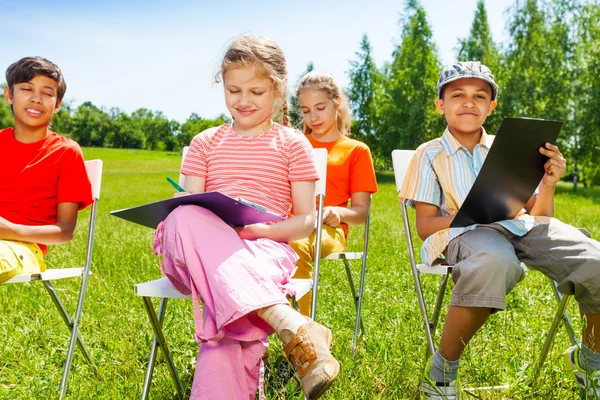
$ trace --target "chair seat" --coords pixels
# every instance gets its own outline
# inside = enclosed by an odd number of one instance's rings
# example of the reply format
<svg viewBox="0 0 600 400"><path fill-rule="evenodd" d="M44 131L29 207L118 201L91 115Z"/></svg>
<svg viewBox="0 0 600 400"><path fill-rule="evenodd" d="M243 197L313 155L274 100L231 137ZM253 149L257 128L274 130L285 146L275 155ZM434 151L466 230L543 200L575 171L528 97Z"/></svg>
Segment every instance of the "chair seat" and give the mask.
<svg viewBox="0 0 600 400"><path fill-rule="evenodd" d="M138 284L135 285L135 291L136 295L144 297L174 298L187 299L191 299L191 295L185 295L178 291L172 284L167 277L165 277L158 279ZM308 293L312 287L312 280L308 279L291 279L292 286L296 292L296 299L299 299Z"/></svg>
<svg viewBox="0 0 600 400"><path fill-rule="evenodd" d="M438 265L430 266L426 264L419 264L418 263L417 268L420 273L431 274L446 275L452 268L452 266L446 265Z"/></svg>
<svg viewBox="0 0 600 400"><path fill-rule="evenodd" d="M50 269L43 272L30 273L26 274L19 274L8 280L2 283L4 284L15 283L24 283L37 280L41 280L46 281L62 279L76 277L82 275L84 268L61 268L57 269Z"/></svg>
<svg viewBox="0 0 600 400"><path fill-rule="evenodd" d="M326 257L320 259L327 260L335 260L345 258L349 260L363 259L363 252L339 252L335 253L331 253Z"/></svg>
<svg viewBox="0 0 600 400"><path fill-rule="evenodd" d="M446 265L439 265L431 266L424 264L417 264L417 268L420 273L431 274L445 275L449 272L451 272L452 266ZM524 263L521 263L521 267L526 271L530 270Z"/></svg>

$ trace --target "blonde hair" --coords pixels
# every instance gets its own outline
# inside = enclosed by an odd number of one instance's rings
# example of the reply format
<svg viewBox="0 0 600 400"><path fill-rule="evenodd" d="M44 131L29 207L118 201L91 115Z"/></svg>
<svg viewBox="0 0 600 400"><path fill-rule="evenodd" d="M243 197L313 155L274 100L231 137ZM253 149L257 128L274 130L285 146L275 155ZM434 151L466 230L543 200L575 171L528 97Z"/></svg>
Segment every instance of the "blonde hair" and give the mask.
<svg viewBox="0 0 600 400"><path fill-rule="evenodd" d="M298 98L303 89L314 89L324 91L329 99L333 101L337 111L336 126L340 133L347 136L350 135L351 121L352 120L346 96L330 74L315 71L311 71L302 77L297 87L296 94ZM305 122L304 125L304 133L309 135L312 131Z"/></svg>
<svg viewBox="0 0 600 400"><path fill-rule="evenodd" d="M229 68L242 67L250 67L255 68L257 75L271 79L274 85L277 99L281 101L281 105L275 105L273 115L279 114L279 106L281 106L282 116L282 124L288 126L289 122L287 98L287 70L285 57L282 51L275 42L268 38L256 36L242 36L234 41L229 47L225 53L219 70L215 77L217 83L221 82L225 74Z"/></svg>

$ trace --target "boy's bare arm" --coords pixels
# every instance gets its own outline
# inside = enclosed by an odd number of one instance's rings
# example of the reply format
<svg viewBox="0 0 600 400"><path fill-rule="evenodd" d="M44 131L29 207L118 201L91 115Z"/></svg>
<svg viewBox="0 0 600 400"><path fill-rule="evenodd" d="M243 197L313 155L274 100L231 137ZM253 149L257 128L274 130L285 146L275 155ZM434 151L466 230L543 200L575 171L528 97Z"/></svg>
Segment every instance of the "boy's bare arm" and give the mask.
<svg viewBox="0 0 600 400"><path fill-rule="evenodd" d="M78 203L59 203L57 209L57 222L51 225L31 226L12 223L4 218L0 217L0 240L10 240L39 243L49 245L66 243L72 239L76 225L78 209Z"/></svg>
<svg viewBox="0 0 600 400"><path fill-rule="evenodd" d="M539 186L539 192L534 201L532 206L530 206L531 201L525 206L530 215L537 216L547 216L552 217L554 214L554 195L557 182L563 177L566 170L566 161L558 147L546 142L545 146L539 149L540 153L545 155L549 158L544 166L545 172Z"/></svg>
<svg viewBox="0 0 600 400"><path fill-rule="evenodd" d="M435 233L441 230L449 228L455 216L454 215L448 216L439 216L439 207L428 203L420 202L416 202L416 226L418 235L423 240Z"/></svg>

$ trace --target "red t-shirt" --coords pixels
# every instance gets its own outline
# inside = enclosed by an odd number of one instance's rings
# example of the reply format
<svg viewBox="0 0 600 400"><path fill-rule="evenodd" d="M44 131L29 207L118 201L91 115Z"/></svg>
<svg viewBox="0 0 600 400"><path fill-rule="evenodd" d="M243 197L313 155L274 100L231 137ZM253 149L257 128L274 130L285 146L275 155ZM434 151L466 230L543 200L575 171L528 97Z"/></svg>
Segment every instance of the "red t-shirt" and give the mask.
<svg viewBox="0 0 600 400"><path fill-rule="evenodd" d="M13 223L32 226L47 225L56 223L58 203L67 202L78 203L80 211L92 203L91 185L87 174L81 149L75 141L52 132L38 142L27 144L17 141L13 135L13 128L0 130L0 216ZM46 246L40 245L45 254Z"/></svg>

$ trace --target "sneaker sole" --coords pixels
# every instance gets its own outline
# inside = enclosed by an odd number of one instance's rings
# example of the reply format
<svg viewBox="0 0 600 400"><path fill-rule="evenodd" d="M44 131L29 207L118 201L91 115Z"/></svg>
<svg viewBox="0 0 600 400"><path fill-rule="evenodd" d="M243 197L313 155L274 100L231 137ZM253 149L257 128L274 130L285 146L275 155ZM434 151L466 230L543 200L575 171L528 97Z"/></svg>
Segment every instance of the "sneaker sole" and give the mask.
<svg viewBox="0 0 600 400"><path fill-rule="evenodd" d="M317 393L312 395L311 397L307 396L309 400L315 400L321 397L331 386L333 382L334 382L338 375L340 370L340 365L338 361L334 358L335 364L335 369L332 377L327 382Z"/></svg>

